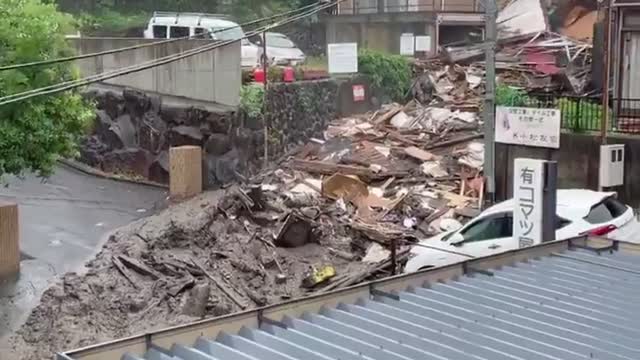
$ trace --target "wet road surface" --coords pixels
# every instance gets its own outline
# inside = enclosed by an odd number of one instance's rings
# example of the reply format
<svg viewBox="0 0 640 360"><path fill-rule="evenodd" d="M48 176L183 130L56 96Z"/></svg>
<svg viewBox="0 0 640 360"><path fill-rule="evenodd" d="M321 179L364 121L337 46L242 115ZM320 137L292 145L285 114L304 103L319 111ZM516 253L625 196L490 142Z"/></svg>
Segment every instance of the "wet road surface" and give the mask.
<svg viewBox="0 0 640 360"><path fill-rule="evenodd" d="M151 215L165 206L167 193L164 189L100 178L85 174L61 164L49 179L43 180L34 176L28 176L24 179L5 178L6 187L0 187L0 200L16 202L19 206L20 234L20 246L22 255L20 279L16 283L0 285L0 352L8 336L18 327L38 301L43 291L55 280L57 275L81 269L83 264L93 256L111 231L137 219Z"/></svg>

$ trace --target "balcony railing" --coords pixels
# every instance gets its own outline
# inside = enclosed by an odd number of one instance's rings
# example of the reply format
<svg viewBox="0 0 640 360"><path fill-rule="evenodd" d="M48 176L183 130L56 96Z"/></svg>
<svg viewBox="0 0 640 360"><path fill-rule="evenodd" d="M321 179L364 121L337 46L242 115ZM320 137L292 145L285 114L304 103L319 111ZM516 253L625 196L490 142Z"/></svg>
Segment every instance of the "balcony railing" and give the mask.
<svg viewBox="0 0 640 360"><path fill-rule="evenodd" d="M475 12L482 11L481 4L483 0L346 0L338 5L338 15L348 15L365 14L386 13L417 12Z"/></svg>

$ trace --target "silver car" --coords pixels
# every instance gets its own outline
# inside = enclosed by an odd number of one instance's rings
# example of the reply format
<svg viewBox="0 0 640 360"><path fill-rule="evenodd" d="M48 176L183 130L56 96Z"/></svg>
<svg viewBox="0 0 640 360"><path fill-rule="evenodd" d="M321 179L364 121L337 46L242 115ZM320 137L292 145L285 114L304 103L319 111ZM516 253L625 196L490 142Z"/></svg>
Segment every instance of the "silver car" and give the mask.
<svg viewBox="0 0 640 360"><path fill-rule="evenodd" d="M267 56L270 62L277 65L291 65L295 66L304 62L306 57L302 51L284 34L271 32L266 33ZM263 37L262 35L255 41L260 47L262 43Z"/></svg>

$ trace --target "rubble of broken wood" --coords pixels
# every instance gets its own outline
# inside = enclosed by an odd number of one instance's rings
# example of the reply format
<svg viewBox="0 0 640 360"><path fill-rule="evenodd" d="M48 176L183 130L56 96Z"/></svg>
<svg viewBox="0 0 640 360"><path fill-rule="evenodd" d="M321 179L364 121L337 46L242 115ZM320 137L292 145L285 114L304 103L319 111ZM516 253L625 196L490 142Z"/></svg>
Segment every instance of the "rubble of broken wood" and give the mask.
<svg viewBox="0 0 640 360"><path fill-rule="evenodd" d="M540 31L499 39L496 48L497 83L524 89L533 93L553 93L577 96L598 93L598 89L591 89L592 44L542 29ZM485 74L485 44L469 44L443 47L439 56L425 60L415 60L414 65L415 79L411 92L412 96L425 104L435 100L449 102L454 100L479 104L484 90L482 82ZM511 21L526 19L525 13L522 18L510 18Z"/></svg>
<svg viewBox="0 0 640 360"><path fill-rule="evenodd" d="M274 303L310 294L329 291L400 272L412 245L417 241L449 229L453 223L464 222L480 211L484 182L482 175L483 146L479 120L472 106L461 106L453 102L427 106L414 101L404 105L390 104L375 112L330 121L320 138L313 138L281 160L248 180L214 192L209 192L118 231L105 245L83 274L70 273L62 275L60 282L45 292L40 305L34 309L13 341L22 359L48 358L52 352L139 333L155 328L174 325Z"/></svg>

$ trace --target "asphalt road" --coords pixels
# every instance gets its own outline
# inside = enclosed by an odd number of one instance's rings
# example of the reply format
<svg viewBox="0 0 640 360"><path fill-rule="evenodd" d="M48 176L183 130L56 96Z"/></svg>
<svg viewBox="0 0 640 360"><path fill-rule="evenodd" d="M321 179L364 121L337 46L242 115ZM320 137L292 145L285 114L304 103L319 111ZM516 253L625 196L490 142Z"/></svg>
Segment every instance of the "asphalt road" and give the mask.
<svg viewBox="0 0 640 360"><path fill-rule="evenodd" d="M0 352L7 338L20 324L39 300L42 293L59 274L81 269L83 264L93 256L111 231L135 220L152 214L165 206L167 193L162 189L95 177L61 165L49 179L28 176L22 179L13 177L4 179L4 187L0 187L0 200L16 202L19 206L20 232L20 245L22 256L20 279L16 283L0 285Z"/></svg>

